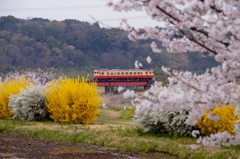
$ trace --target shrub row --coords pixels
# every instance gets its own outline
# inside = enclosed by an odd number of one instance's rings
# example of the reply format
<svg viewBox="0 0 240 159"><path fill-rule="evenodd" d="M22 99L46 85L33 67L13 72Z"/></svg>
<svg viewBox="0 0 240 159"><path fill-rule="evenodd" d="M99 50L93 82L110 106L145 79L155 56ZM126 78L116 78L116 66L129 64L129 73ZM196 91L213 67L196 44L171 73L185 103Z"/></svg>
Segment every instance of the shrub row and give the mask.
<svg viewBox="0 0 240 159"><path fill-rule="evenodd" d="M62 122L72 122L76 123L87 124L93 121L98 112L98 107L100 106L101 100L100 96L97 91L96 83L88 83L84 78L80 79L80 78L75 79L67 78L61 78L58 80L53 80L46 85L34 85L33 80L28 78L24 76L20 76L22 77L9 80L3 80L0 84L0 118L10 119L31 120L44 120L51 119L55 121Z"/></svg>
<svg viewBox="0 0 240 159"><path fill-rule="evenodd" d="M203 117L198 121L196 126L191 126L186 124L185 122L188 116L188 112L186 111L175 112L171 111L158 111L150 109L142 112L135 112L134 119L136 121L140 124L145 132L149 132L167 134L172 134L184 136L191 136L192 130L199 130L202 135L208 135L226 131L232 135L236 135L235 130L235 126L236 122L240 120L240 116L235 113L236 109L228 105L221 105L211 110L206 110Z"/></svg>

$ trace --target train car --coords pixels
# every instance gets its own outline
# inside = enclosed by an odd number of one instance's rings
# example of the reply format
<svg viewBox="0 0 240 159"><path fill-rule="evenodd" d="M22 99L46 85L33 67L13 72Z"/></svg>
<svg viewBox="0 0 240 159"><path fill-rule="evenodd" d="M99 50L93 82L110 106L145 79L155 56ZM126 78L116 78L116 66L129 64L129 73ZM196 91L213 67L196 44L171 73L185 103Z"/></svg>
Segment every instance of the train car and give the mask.
<svg viewBox="0 0 240 159"><path fill-rule="evenodd" d="M139 69L132 69L128 70L122 69L116 69L110 70L106 69L102 69L100 70L94 70L93 74L95 82L96 81L117 81L121 80L134 81L140 81L153 80L154 76L153 70Z"/></svg>

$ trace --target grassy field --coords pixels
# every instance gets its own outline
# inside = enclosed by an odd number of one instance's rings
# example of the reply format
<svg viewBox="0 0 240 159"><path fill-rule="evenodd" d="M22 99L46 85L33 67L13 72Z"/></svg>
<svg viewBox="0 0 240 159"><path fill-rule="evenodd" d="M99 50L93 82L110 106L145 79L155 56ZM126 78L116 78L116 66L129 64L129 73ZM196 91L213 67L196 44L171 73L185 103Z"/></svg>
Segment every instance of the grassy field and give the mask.
<svg viewBox="0 0 240 159"><path fill-rule="evenodd" d="M46 122L28 122L13 120L0 120L0 132L5 133L9 133L17 135L23 135L40 138L47 138L51 140L56 141L79 142L94 145L116 148L123 152L130 151L138 152L146 155L151 152L155 152L156 158L165 158L161 155L165 153L172 154L172 158L192 158L201 159L205 158L207 159L211 158L216 159L234 158L238 159L240 155L240 147L233 147L213 148L203 147L199 145L199 149L191 149L190 144L196 144L196 139L184 137L155 134L143 133L140 127L135 122L131 120L134 110L134 108L129 104L130 102L123 99L121 94L119 95L104 95L102 91L103 102L106 103L107 108L100 108L99 114L93 123L89 125L82 125L67 123L56 123L48 121ZM122 109L125 105L126 110Z"/></svg>

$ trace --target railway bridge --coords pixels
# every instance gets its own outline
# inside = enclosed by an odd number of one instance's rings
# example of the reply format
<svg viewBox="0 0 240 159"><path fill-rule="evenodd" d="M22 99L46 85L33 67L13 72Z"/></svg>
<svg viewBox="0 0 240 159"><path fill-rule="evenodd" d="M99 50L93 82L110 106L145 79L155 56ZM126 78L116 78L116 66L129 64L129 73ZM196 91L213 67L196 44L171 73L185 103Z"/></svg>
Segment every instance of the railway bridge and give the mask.
<svg viewBox="0 0 240 159"><path fill-rule="evenodd" d="M152 80L147 81L147 80L145 81L96 81L98 87L99 86L104 86L105 88L105 92L106 94L110 93L110 94L114 93L114 86L118 86L118 87L120 86L125 87L134 86L138 87L136 86L143 86L145 90L149 88L153 82Z"/></svg>
<svg viewBox="0 0 240 159"><path fill-rule="evenodd" d="M110 70L106 69L103 69L99 70L94 70L93 72L94 80L97 84L97 86L104 86L105 88L105 93L114 93L114 86L121 86L125 87L136 86L143 86L145 90L146 89L149 88L153 82L154 75L153 70L139 69L132 69L128 70L122 69L116 69Z"/></svg>

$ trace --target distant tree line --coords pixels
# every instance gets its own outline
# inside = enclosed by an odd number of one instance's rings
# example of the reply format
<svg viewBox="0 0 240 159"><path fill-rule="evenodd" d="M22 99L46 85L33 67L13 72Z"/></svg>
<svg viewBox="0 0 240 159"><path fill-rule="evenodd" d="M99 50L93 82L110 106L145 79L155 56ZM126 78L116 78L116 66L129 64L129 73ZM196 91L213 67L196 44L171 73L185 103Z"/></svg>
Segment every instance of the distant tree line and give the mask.
<svg viewBox="0 0 240 159"><path fill-rule="evenodd" d="M28 68L51 67L62 69L80 69L90 68L87 71L100 68L117 69L130 69L134 68L134 61L138 60L138 61L142 62L145 68L156 68L157 66L147 64L146 57L150 55L156 62L167 66L176 68L178 69L200 71L217 64L211 57L204 59L200 58L200 54L193 53L177 55L183 58L179 58L166 54L166 50L161 54L156 54L151 51L150 44L151 40L140 40L136 42L130 41L127 37L127 33L117 29L111 29L101 28L98 23L91 24L75 20L51 21L47 19L35 18L29 20L19 19L12 16L0 17L0 69L13 70L21 68Z"/></svg>

